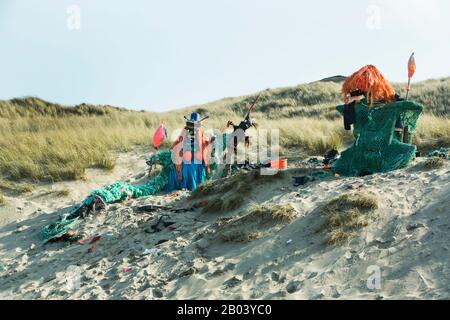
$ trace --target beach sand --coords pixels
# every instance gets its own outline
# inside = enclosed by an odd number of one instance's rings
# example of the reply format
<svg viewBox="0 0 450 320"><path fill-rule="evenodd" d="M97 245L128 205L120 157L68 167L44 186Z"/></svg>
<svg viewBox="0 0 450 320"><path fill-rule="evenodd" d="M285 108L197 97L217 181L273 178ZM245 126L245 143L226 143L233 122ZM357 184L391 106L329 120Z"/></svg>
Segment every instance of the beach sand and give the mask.
<svg viewBox="0 0 450 320"><path fill-rule="evenodd" d="M450 185L448 160L442 168L428 170L423 167L424 158L414 161L408 168L384 174L347 178L327 178L294 188L290 170L281 179L255 186L242 207L231 212L202 213L201 208L188 212L175 213L168 211L136 212L135 207L148 203L186 207L206 199L191 199L188 192L182 191L171 194L132 200L110 206L105 214L92 216L80 221L74 229L90 239L98 234L102 237L94 245L62 242L43 244L37 235L41 228L78 203L94 188L116 181L144 181L146 165L142 153L137 151L119 155L116 168L111 173L89 168L85 181L64 182L40 186L30 194L21 196L6 195L6 205L0 208L0 299L446 299L450 298ZM342 244L329 245L322 208L330 199L349 192L367 192L375 194L379 201L379 208L371 222ZM226 242L217 236L217 230L230 218L244 215L253 204L271 205L290 204L296 210L295 219L281 226L259 225L263 237L247 242ZM168 214L175 224L158 232L152 232L151 226L161 214ZM69 189L69 196L57 195L56 190ZM379 275L379 286L370 286L374 276Z"/></svg>

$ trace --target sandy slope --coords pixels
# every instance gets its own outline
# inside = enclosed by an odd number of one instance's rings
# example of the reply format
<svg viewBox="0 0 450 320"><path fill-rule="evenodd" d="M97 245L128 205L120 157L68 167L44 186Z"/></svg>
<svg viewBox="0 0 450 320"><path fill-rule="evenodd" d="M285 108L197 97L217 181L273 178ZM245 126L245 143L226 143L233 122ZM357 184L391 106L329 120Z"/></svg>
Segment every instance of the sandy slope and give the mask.
<svg viewBox="0 0 450 320"><path fill-rule="evenodd" d="M42 245L35 235L36 231L80 200L94 187L110 182L129 178L145 169L145 164L138 152L120 156L117 170L110 175L97 171L90 171L87 181L66 183L52 187L68 187L73 193L66 199L38 195L44 191L40 190L25 198L8 198L8 206L0 209L0 262L6 267L0 273L0 298L13 299L181 299L217 298L272 299L349 299L450 298L450 257L449 252L450 234L450 166L447 162L444 168L428 171L423 169L418 161L405 170L359 178L334 178L324 181L317 181L301 187L293 187L289 176L275 183L259 186L251 195L247 202L266 203L291 203L298 212L297 218L281 230L267 230L266 237L246 243L225 243L213 237L216 227L225 218L242 212L206 214L198 210L186 213L168 213L176 228L150 234L150 224L163 212L135 213L133 207L145 203L171 204L182 207L192 203L186 192L137 200L111 206L107 214L88 218L80 223L77 229L89 236L102 235L92 252L88 252L88 245L60 243ZM327 237L323 228L324 219L319 210L325 202L338 195L358 190L376 192L381 202L375 221L361 231L358 237L343 245L331 246L326 244ZM381 273L381 289L367 289L368 266L379 266ZM68 277L73 274L74 265L78 267L75 271L75 282L68 283Z"/></svg>

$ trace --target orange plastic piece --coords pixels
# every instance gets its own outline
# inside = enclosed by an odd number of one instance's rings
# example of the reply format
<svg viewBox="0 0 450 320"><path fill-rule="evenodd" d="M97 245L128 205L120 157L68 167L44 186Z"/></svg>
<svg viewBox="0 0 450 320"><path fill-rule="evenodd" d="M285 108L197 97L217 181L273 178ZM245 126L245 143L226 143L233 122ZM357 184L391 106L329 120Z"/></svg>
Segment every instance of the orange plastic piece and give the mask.
<svg viewBox="0 0 450 320"><path fill-rule="evenodd" d="M276 169L282 170L287 169L287 159L279 159L275 160L272 160L271 163L271 168Z"/></svg>

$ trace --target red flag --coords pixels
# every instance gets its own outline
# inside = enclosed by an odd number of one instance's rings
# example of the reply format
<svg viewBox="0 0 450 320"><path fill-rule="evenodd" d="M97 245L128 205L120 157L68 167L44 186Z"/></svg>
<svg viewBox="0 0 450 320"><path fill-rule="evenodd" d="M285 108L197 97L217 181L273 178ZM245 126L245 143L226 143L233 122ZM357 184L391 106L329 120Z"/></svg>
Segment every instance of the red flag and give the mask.
<svg viewBox="0 0 450 320"><path fill-rule="evenodd" d="M167 139L167 130L162 122L161 122L160 126L157 129L154 134L153 139L153 145L156 151L159 147L163 142L166 137Z"/></svg>
<svg viewBox="0 0 450 320"><path fill-rule="evenodd" d="M416 70L416 64L414 56L414 54L413 52L409 59L408 64L408 77L410 80L413 76Z"/></svg>

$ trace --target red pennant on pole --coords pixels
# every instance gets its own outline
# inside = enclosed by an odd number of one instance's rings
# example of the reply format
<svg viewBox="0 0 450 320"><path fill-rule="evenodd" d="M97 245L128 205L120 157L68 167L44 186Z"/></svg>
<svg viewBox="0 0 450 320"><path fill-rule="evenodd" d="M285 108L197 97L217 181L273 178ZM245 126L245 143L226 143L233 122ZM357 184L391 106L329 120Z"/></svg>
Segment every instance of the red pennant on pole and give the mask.
<svg viewBox="0 0 450 320"><path fill-rule="evenodd" d="M414 54L413 52L409 59L408 64L408 77L410 80L413 76L416 70L416 64L414 56Z"/></svg>
<svg viewBox="0 0 450 320"><path fill-rule="evenodd" d="M408 64L408 83L406 96L406 100L407 100L409 95L409 91L411 90L411 85L410 87L411 81L411 80L416 70L416 64L414 56L414 54L413 52L409 59Z"/></svg>

